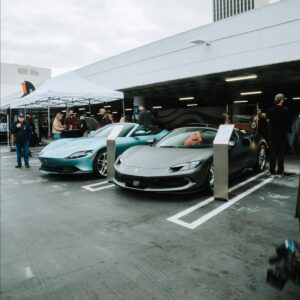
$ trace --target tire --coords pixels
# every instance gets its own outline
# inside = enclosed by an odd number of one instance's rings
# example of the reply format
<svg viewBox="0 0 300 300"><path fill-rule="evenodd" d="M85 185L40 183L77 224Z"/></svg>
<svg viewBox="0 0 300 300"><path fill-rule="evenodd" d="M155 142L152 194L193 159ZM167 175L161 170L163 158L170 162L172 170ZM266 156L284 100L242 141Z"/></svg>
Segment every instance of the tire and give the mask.
<svg viewBox="0 0 300 300"><path fill-rule="evenodd" d="M94 160L93 165L93 172L94 176L99 178L103 178L107 177L107 154L106 149L103 149L98 152Z"/></svg>
<svg viewBox="0 0 300 300"><path fill-rule="evenodd" d="M215 165L211 164L208 169L206 184L206 191L209 193L213 193L214 187L214 166Z"/></svg>
<svg viewBox="0 0 300 300"><path fill-rule="evenodd" d="M256 162L254 168L255 172L259 173L264 171L266 167L267 159L267 149L265 144L261 144L258 151Z"/></svg>

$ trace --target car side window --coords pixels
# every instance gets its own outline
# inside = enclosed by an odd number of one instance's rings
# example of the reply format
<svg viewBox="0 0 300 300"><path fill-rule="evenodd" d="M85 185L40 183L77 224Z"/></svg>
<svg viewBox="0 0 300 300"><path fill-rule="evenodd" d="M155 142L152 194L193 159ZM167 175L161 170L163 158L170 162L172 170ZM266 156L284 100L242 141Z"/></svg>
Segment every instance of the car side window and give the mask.
<svg viewBox="0 0 300 300"><path fill-rule="evenodd" d="M124 126L119 135L119 137L123 137L127 136L128 133L133 129L134 125L132 124L121 124Z"/></svg>

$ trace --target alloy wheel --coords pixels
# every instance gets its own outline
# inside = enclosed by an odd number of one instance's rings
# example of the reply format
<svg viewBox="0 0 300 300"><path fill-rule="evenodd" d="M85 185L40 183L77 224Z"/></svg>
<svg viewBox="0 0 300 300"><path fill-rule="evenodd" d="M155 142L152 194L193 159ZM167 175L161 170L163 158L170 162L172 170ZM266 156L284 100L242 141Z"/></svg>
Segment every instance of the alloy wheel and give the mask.
<svg viewBox="0 0 300 300"><path fill-rule="evenodd" d="M266 165L266 151L265 146L262 145L259 152L258 159L258 166L260 171L263 171Z"/></svg>
<svg viewBox="0 0 300 300"><path fill-rule="evenodd" d="M102 176L107 176L107 154L108 153L104 152L100 154L97 161L97 167L98 173Z"/></svg>

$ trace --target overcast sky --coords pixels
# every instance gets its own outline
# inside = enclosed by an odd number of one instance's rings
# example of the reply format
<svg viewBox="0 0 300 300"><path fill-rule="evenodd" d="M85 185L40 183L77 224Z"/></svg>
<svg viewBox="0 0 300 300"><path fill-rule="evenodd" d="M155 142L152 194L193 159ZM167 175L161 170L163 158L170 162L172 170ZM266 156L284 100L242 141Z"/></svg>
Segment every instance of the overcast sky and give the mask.
<svg viewBox="0 0 300 300"><path fill-rule="evenodd" d="M206 24L212 21L212 0L25 0L1 0L1 61L10 63L27 64L39 67L47 67L52 69L54 75L92 63L102 59L174 34Z"/></svg>

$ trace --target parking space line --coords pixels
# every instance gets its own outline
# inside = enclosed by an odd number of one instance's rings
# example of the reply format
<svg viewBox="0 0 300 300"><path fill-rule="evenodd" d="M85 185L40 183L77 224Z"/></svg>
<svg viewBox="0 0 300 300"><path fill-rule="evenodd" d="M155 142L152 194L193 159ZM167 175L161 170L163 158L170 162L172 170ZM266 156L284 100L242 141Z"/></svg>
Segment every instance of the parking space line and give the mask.
<svg viewBox="0 0 300 300"><path fill-rule="evenodd" d="M167 221L169 221L192 230L204 223L232 205L243 198L250 194L264 185L270 182L273 178L268 178L264 180L264 181L257 185L240 194L229 201L191 223L188 223L179 219L182 217L214 201L214 197L211 197L189 208L182 211L171 217L167 218ZM265 171L242 182L229 189L229 193L230 192L256 179L261 176L265 175L268 171Z"/></svg>
<svg viewBox="0 0 300 300"><path fill-rule="evenodd" d="M91 192L94 192L110 188L116 185L112 184L108 184L109 183L106 179L106 181L104 181L93 184L83 186L81 187ZM104 186L102 186L106 184L107 184L109 185ZM99 186L101 187L98 187Z"/></svg>
<svg viewBox="0 0 300 300"><path fill-rule="evenodd" d="M213 201L214 201L214 197L213 196L209 198L180 212L173 216L167 219L167 220L172 222L183 217L184 216L208 204ZM265 171L250 178L230 188L229 187L229 192L231 192L235 190L264 175L268 172L266 171Z"/></svg>
<svg viewBox="0 0 300 300"><path fill-rule="evenodd" d="M25 266L25 274L26 278L28 278L29 279L34 277L32 273L31 269L28 265L26 268Z"/></svg>

